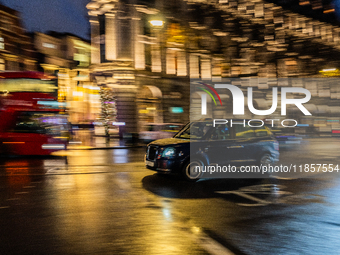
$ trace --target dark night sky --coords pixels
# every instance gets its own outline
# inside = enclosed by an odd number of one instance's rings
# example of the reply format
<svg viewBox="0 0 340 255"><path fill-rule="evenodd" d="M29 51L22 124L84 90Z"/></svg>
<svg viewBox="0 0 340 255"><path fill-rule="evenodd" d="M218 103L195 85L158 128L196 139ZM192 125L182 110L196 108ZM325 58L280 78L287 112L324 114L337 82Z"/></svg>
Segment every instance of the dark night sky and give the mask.
<svg viewBox="0 0 340 255"><path fill-rule="evenodd" d="M68 32L79 36L85 39L89 39L90 24L86 16L87 14L86 4L91 0L0 0L0 3L11 8L21 12L21 16L24 27L29 31L34 31L45 32L49 30L60 32Z"/></svg>
<svg viewBox="0 0 340 255"><path fill-rule="evenodd" d="M45 32L49 30L60 32L68 32L79 36L85 39L90 39L90 25L87 16L86 4L91 0L0 0L1 3L13 9L20 11L24 27L29 31L34 31ZM335 6L339 17L340 9L340 0L332 0Z"/></svg>

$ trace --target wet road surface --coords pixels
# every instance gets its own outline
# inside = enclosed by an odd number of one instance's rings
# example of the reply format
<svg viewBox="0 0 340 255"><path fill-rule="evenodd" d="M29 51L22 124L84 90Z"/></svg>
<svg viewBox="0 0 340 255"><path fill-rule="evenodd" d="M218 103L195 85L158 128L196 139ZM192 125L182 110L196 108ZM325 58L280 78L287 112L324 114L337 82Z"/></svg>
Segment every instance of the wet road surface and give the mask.
<svg viewBox="0 0 340 255"><path fill-rule="evenodd" d="M338 197L340 190L340 173L311 173L302 178L263 180L230 179L216 180L202 180L196 183L187 183L174 176L164 176L145 169L142 160L145 148L133 149L105 150L87 150L67 152L68 157L42 159L22 158L2 159L0 169L0 254L228 254L279 254L340 254L340 223L338 217L340 210L340 201ZM330 138L327 143L316 140L307 141L298 146L281 149L281 162L302 164L316 161L329 164L339 162L339 141Z"/></svg>

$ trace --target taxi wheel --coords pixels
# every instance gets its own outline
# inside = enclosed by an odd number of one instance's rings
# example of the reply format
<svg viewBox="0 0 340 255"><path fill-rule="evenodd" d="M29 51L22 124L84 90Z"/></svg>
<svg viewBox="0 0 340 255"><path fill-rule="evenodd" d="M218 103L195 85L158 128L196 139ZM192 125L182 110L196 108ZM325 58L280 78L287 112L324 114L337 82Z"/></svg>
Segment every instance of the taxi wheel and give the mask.
<svg viewBox="0 0 340 255"><path fill-rule="evenodd" d="M186 181L195 182L199 180L202 175L202 173L201 171L197 171L198 169L197 170L198 166L201 170L204 166L204 164L201 160L197 159L193 159L195 160L190 160L184 164L183 168L182 169L182 176Z"/></svg>
<svg viewBox="0 0 340 255"><path fill-rule="evenodd" d="M263 174L263 177L266 178L270 178L271 176L271 172L269 170L269 165L273 165L274 162L271 155L269 153L265 153L267 154L262 155L259 161L258 165L262 167L263 168L264 166L267 167L267 170L265 174Z"/></svg>
<svg viewBox="0 0 340 255"><path fill-rule="evenodd" d="M271 164L273 164L272 156L268 153L267 153L263 155L262 156L259 161L259 164L263 166L267 166Z"/></svg>

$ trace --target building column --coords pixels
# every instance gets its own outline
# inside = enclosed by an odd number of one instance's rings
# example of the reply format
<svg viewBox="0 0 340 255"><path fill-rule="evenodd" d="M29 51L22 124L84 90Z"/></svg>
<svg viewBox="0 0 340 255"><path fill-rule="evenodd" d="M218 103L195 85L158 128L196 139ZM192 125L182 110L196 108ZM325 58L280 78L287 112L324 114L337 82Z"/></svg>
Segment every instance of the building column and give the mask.
<svg viewBox="0 0 340 255"><path fill-rule="evenodd" d="M187 69L186 52L183 50L177 52L177 75L180 76L186 76L187 74Z"/></svg>
<svg viewBox="0 0 340 255"><path fill-rule="evenodd" d="M166 74L176 74L176 55L175 57L176 52L173 50L168 48L166 51Z"/></svg>
<svg viewBox="0 0 340 255"><path fill-rule="evenodd" d="M199 60L199 56L196 54L192 53L191 52L189 61L190 75L189 73L190 78L199 78L200 76Z"/></svg>
<svg viewBox="0 0 340 255"><path fill-rule="evenodd" d="M106 59L111 61L117 59L117 48L116 29L116 23L115 14L110 13L106 13L105 16L105 45Z"/></svg>
<svg viewBox="0 0 340 255"><path fill-rule="evenodd" d="M143 35L143 24L141 21L140 13L136 11L135 17L133 20L133 35L132 37L134 41L134 65L135 69L142 70L146 69L145 68L145 47L144 43L140 42Z"/></svg>
<svg viewBox="0 0 340 255"><path fill-rule="evenodd" d="M100 43L99 26L99 22L97 16L95 17L91 17L90 21L91 25L91 63L94 64L99 64L100 62Z"/></svg>
<svg viewBox="0 0 340 255"><path fill-rule="evenodd" d="M201 58L201 77L202 79L206 79L210 80L211 78L211 59L207 57L205 58Z"/></svg>

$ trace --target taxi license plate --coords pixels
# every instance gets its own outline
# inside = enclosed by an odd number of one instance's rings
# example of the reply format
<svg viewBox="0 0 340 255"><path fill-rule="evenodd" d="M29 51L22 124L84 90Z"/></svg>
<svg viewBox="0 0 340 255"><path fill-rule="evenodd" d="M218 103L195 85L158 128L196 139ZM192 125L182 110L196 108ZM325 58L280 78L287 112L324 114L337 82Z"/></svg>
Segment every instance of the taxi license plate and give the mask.
<svg viewBox="0 0 340 255"><path fill-rule="evenodd" d="M152 167L154 166L154 162L152 161L146 161L146 165Z"/></svg>

